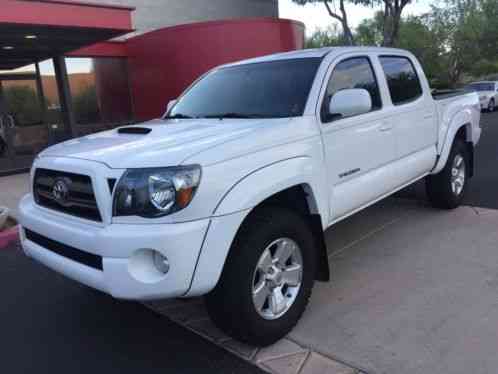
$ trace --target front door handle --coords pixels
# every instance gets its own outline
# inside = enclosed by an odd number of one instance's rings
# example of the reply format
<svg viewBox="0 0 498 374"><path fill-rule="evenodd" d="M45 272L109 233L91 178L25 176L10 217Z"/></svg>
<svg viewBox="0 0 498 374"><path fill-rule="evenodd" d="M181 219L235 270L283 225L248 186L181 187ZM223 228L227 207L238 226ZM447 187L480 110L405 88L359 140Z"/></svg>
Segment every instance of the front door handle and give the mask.
<svg viewBox="0 0 498 374"><path fill-rule="evenodd" d="M392 125L388 124L384 124L380 126L379 131L383 132L390 131L393 127Z"/></svg>

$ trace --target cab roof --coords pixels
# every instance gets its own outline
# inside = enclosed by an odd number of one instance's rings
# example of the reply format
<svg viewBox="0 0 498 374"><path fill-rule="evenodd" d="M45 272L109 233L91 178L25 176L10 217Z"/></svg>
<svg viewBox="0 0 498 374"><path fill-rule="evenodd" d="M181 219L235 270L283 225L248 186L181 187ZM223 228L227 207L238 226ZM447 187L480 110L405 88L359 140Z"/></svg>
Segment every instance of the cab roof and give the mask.
<svg viewBox="0 0 498 374"><path fill-rule="evenodd" d="M323 58L327 55L333 53L338 55L341 54L354 52L375 53L385 53L387 54L392 53L406 55L410 53L401 49L378 47L323 47L325 48L307 49L288 52L274 54L250 59L245 60L225 65L223 67L241 65L255 63L266 62L291 59L312 58Z"/></svg>

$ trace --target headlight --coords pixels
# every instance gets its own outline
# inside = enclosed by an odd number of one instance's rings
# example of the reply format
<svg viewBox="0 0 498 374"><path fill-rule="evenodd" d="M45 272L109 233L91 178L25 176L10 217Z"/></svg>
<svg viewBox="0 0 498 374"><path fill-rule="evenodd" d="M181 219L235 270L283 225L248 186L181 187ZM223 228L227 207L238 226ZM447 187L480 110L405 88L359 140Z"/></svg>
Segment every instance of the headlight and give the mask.
<svg viewBox="0 0 498 374"><path fill-rule="evenodd" d="M160 217L174 213L188 206L192 200L199 185L201 177L201 168L197 165L166 168L128 169L120 180L116 189L114 200L114 216L128 216L135 215L150 218Z"/></svg>

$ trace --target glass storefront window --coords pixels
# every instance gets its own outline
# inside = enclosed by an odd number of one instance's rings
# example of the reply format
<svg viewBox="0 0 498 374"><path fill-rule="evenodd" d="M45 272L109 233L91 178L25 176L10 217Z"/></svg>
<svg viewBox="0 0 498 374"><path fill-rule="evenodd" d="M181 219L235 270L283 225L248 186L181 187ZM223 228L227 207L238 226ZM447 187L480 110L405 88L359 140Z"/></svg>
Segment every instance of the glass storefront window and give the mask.
<svg viewBox="0 0 498 374"><path fill-rule="evenodd" d="M16 121L16 125L20 127L39 125L43 123L43 115L36 84L36 80L10 80L2 82L3 97L6 112L13 116Z"/></svg>
<svg viewBox="0 0 498 374"><path fill-rule="evenodd" d="M30 73L35 74L36 70L36 68L34 64L32 64L27 66L15 69L7 70L1 70L0 68L0 75L5 74L13 75L14 74L28 74Z"/></svg>
<svg viewBox="0 0 498 374"><path fill-rule="evenodd" d="M63 120L61 110L60 100L56 77L53 61L54 60L50 59L39 63L40 76L45 102L45 119L47 126L48 124L50 139L50 143L53 144L57 143L65 139L66 133L66 129Z"/></svg>
<svg viewBox="0 0 498 374"><path fill-rule="evenodd" d="M79 135L95 132L129 123L133 120L126 59L118 58L66 58L66 62L74 114L78 129Z"/></svg>

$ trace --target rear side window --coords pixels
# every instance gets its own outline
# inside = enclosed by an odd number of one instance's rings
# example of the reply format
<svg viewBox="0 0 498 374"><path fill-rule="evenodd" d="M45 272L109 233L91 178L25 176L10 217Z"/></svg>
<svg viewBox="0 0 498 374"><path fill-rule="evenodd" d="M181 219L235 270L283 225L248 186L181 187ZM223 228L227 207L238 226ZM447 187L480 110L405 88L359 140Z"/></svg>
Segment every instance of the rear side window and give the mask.
<svg viewBox="0 0 498 374"><path fill-rule="evenodd" d="M380 59L381 64L385 73L392 101L394 105L400 105L414 100L422 95L422 90L419 78L412 63L408 58L399 56L382 56Z"/></svg>
<svg viewBox="0 0 498 374"><path fill-rule="evenodd" d="M326 94L321 109L323 122L329 122L336 118L328 118L327 112L331 99L338 91L346 89L361 88L366 90L370 93L372 101L372 110L376 110L380 109L382 105L377 81L372 67L367 57L355 57L344 60L337 64L330 78L327 88Z"/></svg>

